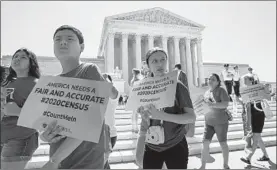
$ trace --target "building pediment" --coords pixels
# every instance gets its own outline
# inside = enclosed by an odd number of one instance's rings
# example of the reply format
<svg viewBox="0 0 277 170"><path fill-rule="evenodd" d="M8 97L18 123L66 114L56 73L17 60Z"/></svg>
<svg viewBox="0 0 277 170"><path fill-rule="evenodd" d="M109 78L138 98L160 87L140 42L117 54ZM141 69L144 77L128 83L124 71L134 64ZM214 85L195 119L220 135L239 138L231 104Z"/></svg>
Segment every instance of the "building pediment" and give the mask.
<svg viewBox="0 0 277 170"><path fill-rule="evenodd" d="M142 22L155 23L166 24L184 26L195 27L204 28L204 26L187 19L183 17L166 10L162 8L156 7L157 8L153 8L144 10L136 11L128 13L116 15L106 18L109 19L114 20L129 21Z"/></svg>

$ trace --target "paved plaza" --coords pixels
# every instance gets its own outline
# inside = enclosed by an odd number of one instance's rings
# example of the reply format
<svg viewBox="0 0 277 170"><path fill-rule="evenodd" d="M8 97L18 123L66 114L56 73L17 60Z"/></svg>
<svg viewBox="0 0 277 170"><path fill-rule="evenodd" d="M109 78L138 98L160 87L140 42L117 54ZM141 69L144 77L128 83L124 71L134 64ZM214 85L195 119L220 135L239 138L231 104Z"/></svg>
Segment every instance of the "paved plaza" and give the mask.
<svg viewBox="0 0 277 170"><path fill-rule="evenodd" d="M240 161L240 157L244 154L244 151L236 151L230 152L229 159L229 165L231 169L276 169L276 146L272 146L274 147L267 147L268 154L271 160L271 161L267 162L263 162L257 161L256 160L262 156L262 151L258 148L252 159L252 164L248 165ZM207 163L206 168L207 169L223 169L222 166L223 159L221 153L218 153L214 154L210 154L215 158L215 162L211 163ZM188 169L195 169L199 167L200 167L201 163L200 155L196 156L193 156L189 157L189 160ZM138 169L137 165L133 163L126 163L124 164L113 164L111 165L111 169Z"/></svg>

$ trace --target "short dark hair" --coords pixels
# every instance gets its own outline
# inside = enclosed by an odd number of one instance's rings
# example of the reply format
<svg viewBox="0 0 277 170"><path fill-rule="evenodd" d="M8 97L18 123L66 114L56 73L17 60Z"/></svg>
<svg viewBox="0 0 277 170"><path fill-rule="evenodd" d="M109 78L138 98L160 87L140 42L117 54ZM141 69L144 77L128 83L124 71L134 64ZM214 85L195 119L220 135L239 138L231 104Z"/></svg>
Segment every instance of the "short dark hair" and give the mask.
<svg viewBox="0 0 277 170"><path fill-rule="evenodd" d="M250 67L249 66L248 71L252 71L254 69Z"/></svg>
<svg viewBox="0 0 277 170"><path fill-rule="evenodd" d="M176 68L180 70L181 70L181 64L176 64L175 67Z"/></svg>
<svg viewBox="0 0 277 170"><path fill-rule="evenodd" d="M133 68L132 70L136 75L140 73L140 70L136 68Z"/></svg>
<svg viewBox="0 0 277 170"><path fill-rule="evenodd" d="M224 67L229 67L229 64L224 64Z"/></svg>
<svg viewBox="0 0 277 170"><path fill-rule="evenodd" d="M149 64L149 59L151 55L157 52L161 52L165 54L165 55L167 59L167 54L166 53L162 48L158 47L155 47L149 50L148 51L146 54L146 62L148 66Z"/></svg>
<svg viewBox="0 0 277 170"><path fill-rule="evenodd" d="M214 76L217 80L219 82L218 87L221 86L221 81L219 75L215 73L212 73L211 76Z"/></svg>
<svg viewBox="0 0 277 170"><path fill-rule="evenodd" d="M57 35L57 32L64 30L71 30L78 38L80 44L84 44L84 38L82 32L78 29L72 26L68 25L63 25L58 28L56 30L53 37L54 40L56 33Z"/></svg>

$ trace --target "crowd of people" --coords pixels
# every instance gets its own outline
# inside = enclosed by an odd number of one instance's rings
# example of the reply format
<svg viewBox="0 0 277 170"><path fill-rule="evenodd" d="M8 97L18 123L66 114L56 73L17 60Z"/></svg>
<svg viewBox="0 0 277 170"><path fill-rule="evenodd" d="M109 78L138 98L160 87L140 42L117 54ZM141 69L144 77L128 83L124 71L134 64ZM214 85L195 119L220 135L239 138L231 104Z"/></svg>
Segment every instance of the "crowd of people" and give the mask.
<svg viewBox="0 0 277 170"><path fill-rule="evenodd" d="M95 143L60 135L61 129L55 120L47 125L44 131L18 126L17 122L20 115L20 111L33 88L39 80L41 75L36 55L26 47L16 50L12 58L8 76L4 78L1 72L1 87L7 88L7 93L4 113L1 112L1 163L2 169L23 169L39 146L39 138L50 144L49 159L43 168L54 169L110 169L108 160L117 139L114 114L117 106L124 103L123 97L113 85L111 89L104 122L101 131L99 142ZM178 72L178 78L174 106L157 109L151 104L146 108L138 105L135 109L135 115L140 115L142 119L140 127L135 156L137 165L144 169L161 169L165 162L168 169L187 169L189 158L189 151L187 137L194 135L196 117L191 99L186 74L182 69L180 64L176 64L175 68ZM261 135L264 124L265 116L258 101L254 104L241 102L239 91L241 78L239 74L238 67L234 67L234 72L230 72L228 63L222 73L222 78L227 90L221 86L221 80L219 74L213 73L209 78L209 90L203 95L206 103L211 111L205 115L205 125L203 137L202 160L202 166L194 168L205 169L206 163L214 159L210 156L209 146L215 133L222 149L223 159L223 169L229 169L229 150L227 142L227 134L230 119L226 112L229 102L233 100L231 96L233 83L237 100L245 106L244 124L247 155L240 159L250 165L252 156L259 144L264 154L259 160L264 162L269 160ZM56 29L53 35L54 53L62 67L62 72L57 76L64 77L101 81L105 81L114 84L110 75L101 73L97 65L89 63L80 63L80 56L85 47L84 38L80 30L72 26L64 25ZM133 69L133 77L130 83L131 87L141 80L140 73L145 77L161 77L167 73L168 55L163 49L155 47L147 52L145 64L147 65L148 70ZM246 87L259 83L258 78L249 67L249 74L243 77ZM152 130L165 137L158 143L147 139Z"/></svg>

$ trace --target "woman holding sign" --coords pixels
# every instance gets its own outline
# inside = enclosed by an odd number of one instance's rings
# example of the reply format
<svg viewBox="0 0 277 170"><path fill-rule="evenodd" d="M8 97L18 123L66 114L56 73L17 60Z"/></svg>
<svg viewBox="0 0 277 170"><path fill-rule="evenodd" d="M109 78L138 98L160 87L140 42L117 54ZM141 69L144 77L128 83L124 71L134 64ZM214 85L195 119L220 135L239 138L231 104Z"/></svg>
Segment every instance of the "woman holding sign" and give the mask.
<svg viewBox="0 0 277 170"><path fill-rule="evenodd" d="M221 87L221 83L220 78L217 74L212 74L209 79L209 87L210 89L205 93L204 98L211 111L206 114L205 117L205 126L203 140L203 145L201 158L202 162L202 167L201 165L200 169L205 169L206 163L209 158L209 146L211 142L214 135L215 134L216 134L219 142L222 149L223 157L223 162L224 160L223 167L225 169L230 169L228 165L229 153L229 149L227 143L228 121L228 115L226 112L226 110L228 106L229 100L229 96L224 88Z"/></svg>
<svg viewBox="0 0 277 170"><path fill-rule="evenodd" d="M34 152L38 147L38 134L36 130L16 125L20 114L20 111L24 104L27 98L31 92L37 81L40 77L39 66L37 62L36 55L32 52L25 48L23 48L16 51L12 58L10 72L6 80L3 84L6 90L7 95L6 97L5 114L1 122L1 169L24 169L27 163L31 158Z"/></svg>
<svg viewBox="0 0 277 170"><path fill-rule="evenodd" d="M141 114L142 119L138 141L136 155L136 161L139 166L144 169L162 169L164 161L168 169L187 169L188 159L188 146L185 135L186 131L185 124L194 123L196 119L188 90L182 83L178 81L176 89L175 105L158 110L152 105L146 108L140 106L137 111ZM167 58L165 51L159 48L155 48L148 51L146 55L146 62L151 72L151 77L161 77L166 74ZM151 140L152 137L158 140Z"/></svg>
<svg viewBox="0 0 277 170"><path fill-rule="evenodd" d="M263 141L261 135L264 126L265 116L264 112L262 111L261 102L262 101L255 101L255 103L251 102L246 104L251 106L250 107L246 113L247 127L251 126L252 130L248 136L247 140L248 146L250 142L251 144L251 136L253 139L253 143L251 149L251 151L247 153L247 155L243 157L241 157L241 161L242 161L248 164L251 164L251 159L256 150L258 146L259 145L263 153L263 157L259 158L258 161L268 161L270 160L267 153L264 142ZM244 82L247 87L251 86L255 84L256 84L254 77L248 75L244 77Z"/></svg>

